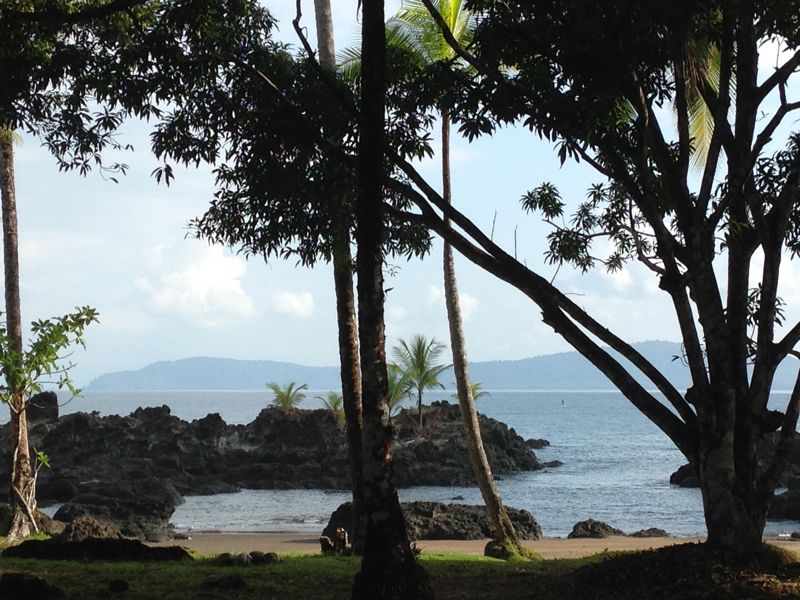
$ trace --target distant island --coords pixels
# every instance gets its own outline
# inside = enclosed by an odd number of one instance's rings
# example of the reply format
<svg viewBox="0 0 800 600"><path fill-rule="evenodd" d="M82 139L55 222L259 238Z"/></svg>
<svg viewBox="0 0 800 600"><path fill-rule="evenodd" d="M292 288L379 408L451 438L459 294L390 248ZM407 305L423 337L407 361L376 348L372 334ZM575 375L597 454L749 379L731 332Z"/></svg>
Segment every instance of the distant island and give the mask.
<svg viewBox="0 0 800 600"><path fill-rule="evenodd" d="M124 371L105 374L94 379L85 389L92 390L233 390L262 389L266 382L274 381L282 383L293 381L307 383L312 390L339 389L339 370L337 366L317 367L285 362L196 357L172 361L156 362L134 371ZM614 389L611 383L593 366L577 352L565 352L516 360L474 362L469 365L471 378L490 390L551 389L599 390ZM688 370L680 359L681 347L679 343L663 341L648 341L634 344L635 348L663 372L678 389L682 390L690 385ZM777 373L774 389L792 389L797 371L797 366L788 361ZM454 379L451 371L445 372L441 380L446 387L454 387Z"/></svg>

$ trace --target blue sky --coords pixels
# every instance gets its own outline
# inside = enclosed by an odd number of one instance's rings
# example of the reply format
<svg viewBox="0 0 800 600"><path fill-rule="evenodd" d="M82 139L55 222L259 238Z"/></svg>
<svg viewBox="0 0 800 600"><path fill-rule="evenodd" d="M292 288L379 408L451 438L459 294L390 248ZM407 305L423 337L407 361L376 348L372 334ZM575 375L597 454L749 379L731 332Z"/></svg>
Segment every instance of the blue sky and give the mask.
<svg viewBox="0 0 800 600"><path fill-rule="evenodd" d="M17 190L20 218L22 308L24 321L65 313L80 304L98 308L101 320L87 332L87 351L75 351L74 379L80 385L107 371L135 369L154 361L205 356L292 361L312 365L334 365L337 360L335 309L331 268L323 264L311 270L280 261L246 260L228 250L186 238L186 221L203 213L214 191L210 168L179 171L172 187L158 186L149 174L157 163L148 150L147 126L130 122L120 139L136 149L120 158L131 166L129 174L116 185L95 172L87 177L59 172L52 157L32 138L25 138L16 153ZM551 145L522 130L510 129L471 144L458 138L453 147L454 202L488 232L495 220L494 238L513 252L515 230L518 256L543 274L554 277L562 287L614 331L630 340L678 339L674 319L649 273L634 265L612 276L600 271L584 276L565 268L557 272L541 260L547 228L518 209L521 194L544 181L553 181L572 204L582 199L595 175L578 165L559 166ZM540 321L536 306L517 291L458 257L457 264L470 360L514 359L566 350L567 346ZM441 278L441 246L437 243L425 261L392 261L398 272L386 280L390 290L386 307L388 343L419 333L448 341ZM356 1L333 0L338 49L357 43ZM290 20L294 13L294 1L265 2L281 23L280 39L295 42ZM800 298L800 287L793 272L787 280L785 299ZM438 181L438 158L419 166L432 182ZM305 24L313 41L313 2L305 1ZM387 2L387 14L392 14L400 2Z"/></svg>

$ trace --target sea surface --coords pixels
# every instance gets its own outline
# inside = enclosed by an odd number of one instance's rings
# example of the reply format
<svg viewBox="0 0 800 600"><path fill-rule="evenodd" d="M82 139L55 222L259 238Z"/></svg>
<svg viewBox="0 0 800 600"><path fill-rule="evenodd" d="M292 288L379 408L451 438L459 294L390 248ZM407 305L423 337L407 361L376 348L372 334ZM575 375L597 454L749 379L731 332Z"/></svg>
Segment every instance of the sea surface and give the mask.
<svg viewBox="0 0 800 600"><path fill-rule="evenodd" d="M561 460L564 466L508 476L498 482L505 504L533 513L546 536L567 536L575 522L593 517L628 532L655 526L679 536L705 535L700 491L669 485L669 475L686 461L666 437L616 391L490 391L491 396L478 400L478 410L513 427L524 438L546 438L552 446L535 451L541 461ZM332 511L350 496L344 490L246 490L232 494L186 497L186 502L176 508L172 521L177 530L320 532ZM248 391L212 391L88 392L60 407L62 414L80 411L127 415L139 406L170 406L172 414L189 421L217 411L228 423L246 423L252 420L271 399L267 390ZM482 504L478 489L471 487L413 487L398 490L402 501L426 500ZM800 521L768 522L767 533L776 534L800 529ZM302 408L320 408L325 391L309 392ZM452 391L427 392L425 402L444 399L455 402ZM784 408L788 395L776 392L770 403L774 408Z"/></svg>

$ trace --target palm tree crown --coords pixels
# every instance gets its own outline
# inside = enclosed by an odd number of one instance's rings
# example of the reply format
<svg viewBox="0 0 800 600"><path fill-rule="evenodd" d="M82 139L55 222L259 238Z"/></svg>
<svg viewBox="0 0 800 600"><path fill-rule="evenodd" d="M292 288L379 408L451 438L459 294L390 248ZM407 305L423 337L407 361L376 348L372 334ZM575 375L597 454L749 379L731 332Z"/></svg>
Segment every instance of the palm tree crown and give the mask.
<svg viewBox="0 0 800 600"><path fill-rule="evenodd" d="M394 361L408 380L410 389L416 391L420 428L422 424L422 397L425 390L444 387L439 380L440 374L451 366L437 363L446 347L434 338L428 339L421 335L415 335L409 343L401 339L399 345L393 348Z"/></svg>
<svg viewBox="0 0 800 600"><path fill-rule="evenodd" d="M282 412L287 413L297 406L305 397L304 391L308 388L307 384L298 385L296 382L292 381L284 387L274 382L268 383L266 387L272 391L274 395L271 405L279 408Z"/></svg>
<svg viewBox="0 0 800 600"><path fill-rule="evenodd" d="M386 27L387 43L409 48L424 64L431 64L440 61L455 58L455 52L445 39L438 25L432 18L425 5L420 0L404 0L398 13L387 22ZM442 17L456 40L463 46L467 46L471 42L475 26L474 16L467 11L462 0L433 0L433 6Z"/></svg>

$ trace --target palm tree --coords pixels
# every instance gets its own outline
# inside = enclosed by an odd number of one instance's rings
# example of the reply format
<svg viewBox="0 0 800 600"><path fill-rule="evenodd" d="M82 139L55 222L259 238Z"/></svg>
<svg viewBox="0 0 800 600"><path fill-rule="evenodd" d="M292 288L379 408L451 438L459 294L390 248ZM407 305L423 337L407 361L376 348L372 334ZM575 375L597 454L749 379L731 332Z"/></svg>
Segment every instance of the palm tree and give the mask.
<svg viewBox="0 0 800 600"><path fill-rule="evenodd" d="M345 416L343 408L343 396L339 392L331 391L324 398L319 396L315 397L322 401L324 406L333 414L339 424L342 425L345 420Z"/></svg>
<svg viewBox="0 0 800 600"><path fill-rule="evenodd" d="M471 465L493 526L497 542L514 554L525 553L506 511L495 483L482 441L473 390L470 384L465 342L452 248L445 239L443 251L443 269L445 298L457 391ZM445 39L440 28L423 3L418 0L405 0L399 13L387 23L387 31L391 31L418 56L423 64L456 59L455 52ZM462 0L434 0L433 6L442 17L456 41L463 47L471 42L476 21L466 9ZM447 106L440 106L441 117L443 198L448 204L452 202L450 156L450 113ZM449 220L445 217L445 224L449 226Z"/></svg>
<svg viewBox="0 0 800 600"><path fill-rule="evenodd" d="M397 412L394 410L399 408L403 401L410 397L411 384L408 378L401 368L394 364L388 365L388 386L387 403L391 414Z"/></svg>
<svg viewBox="0 0 800 600"><path fill-rule="evenodd" d="M429 340L421 335L415 335L409 343L401 339L399 345L393 348L394 361L409 382L409 388L416 393L420 429L422 426L422 398L425 390L444 387L439 380L440 374L451 366L437 363L447 346L433 338Z"/></svg>
<svg viewBox="0 0 800 600"><path fill-rule="evenodd" d="M343 407L348 443L354 521L352 542L354 553L362 553L365 526L363 516L364 497L362 463L362 409L358 335L353 284L353 264L350 247L350 231L348 218L343 201L333 215L332 259L336 301L339 352ZM330 0L314 0L320 66L331 71L337 69Z"/></svg>
<svg viewBox="0 0 800 600"><path fill-rule="evenodd" d="M266 387L272 391L274 395L271 405L280 409L283 413L287 413L294 409L305 397L304 391L308 388L307 384L298 385L293 381L284 387L274 382L267 383Z"/></svg>

